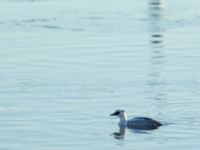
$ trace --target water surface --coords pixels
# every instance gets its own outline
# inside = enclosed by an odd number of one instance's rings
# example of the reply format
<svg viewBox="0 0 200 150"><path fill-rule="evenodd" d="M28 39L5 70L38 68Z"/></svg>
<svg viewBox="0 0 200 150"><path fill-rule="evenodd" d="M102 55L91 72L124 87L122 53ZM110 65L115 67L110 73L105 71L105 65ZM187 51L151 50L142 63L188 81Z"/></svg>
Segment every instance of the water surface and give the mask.
<svg viewBox="0 0 200 150"><path fill-rule="evenodd" d="M62 0L58 1L48 0L2 0L0 7L0 75L1 82L0 87L0 148L5 150L18 149L23 150L27 149L50 150L117 149L170 149L198 149L200 138L200 100L200 60L199 28L200 22L199 2L195 0L188 1L184 0L143 0L137 1L129 0L125 1L119 0L98 1L94 0ZM118 108L124 109L128 112L129 117L140 116L152 117L168 125L162 127L157 130L141 132L127 130L124 138L116 139L113 133L119 131L117 124L118 120L108 115Z"/></svg>

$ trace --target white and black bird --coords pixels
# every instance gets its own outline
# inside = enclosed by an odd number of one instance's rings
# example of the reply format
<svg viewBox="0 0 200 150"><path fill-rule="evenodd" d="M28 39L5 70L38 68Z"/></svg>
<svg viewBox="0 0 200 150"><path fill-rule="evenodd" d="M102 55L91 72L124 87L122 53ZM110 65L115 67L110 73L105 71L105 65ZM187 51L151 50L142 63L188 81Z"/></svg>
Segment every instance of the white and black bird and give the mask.
<svg viewBox="0 0 200 150"><path fill-rule="evenodd" d="M156 129L160 126L162 126L162 123L151 118L145 117L139 117L133 118L129 120L128 119L127 113L123 110L117 110L113 113L109 115L113 116L117 116L121 119L120 120L118 124L120 128L124 128L126 127L131 129L144 130L151 130Z"/></svg>

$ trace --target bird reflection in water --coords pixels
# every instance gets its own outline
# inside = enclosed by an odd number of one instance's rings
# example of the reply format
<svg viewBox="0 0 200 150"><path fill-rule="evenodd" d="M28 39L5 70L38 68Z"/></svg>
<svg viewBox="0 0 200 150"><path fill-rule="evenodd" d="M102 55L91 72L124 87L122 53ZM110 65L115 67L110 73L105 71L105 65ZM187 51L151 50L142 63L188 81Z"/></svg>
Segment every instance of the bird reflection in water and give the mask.
<svg viewBox="0 0 200 150"><path fill-rule="evenodd" d="M119 132L115 132L111 134L113 135L115 139L124 139L126 134L126 127L120 127L119 130Z"/></svg>
<svg viewBox="0 0 200 150"><path fill-rule="evenodd" d="M127 129L126 127L120 127L119 130L119 132L116 132L112 133L112 136L116 139L125 139L126 135ZM151 131L139 130L133 129L129 129L130 132L134 133L145 134L149 134L150 132Z"/></svg>

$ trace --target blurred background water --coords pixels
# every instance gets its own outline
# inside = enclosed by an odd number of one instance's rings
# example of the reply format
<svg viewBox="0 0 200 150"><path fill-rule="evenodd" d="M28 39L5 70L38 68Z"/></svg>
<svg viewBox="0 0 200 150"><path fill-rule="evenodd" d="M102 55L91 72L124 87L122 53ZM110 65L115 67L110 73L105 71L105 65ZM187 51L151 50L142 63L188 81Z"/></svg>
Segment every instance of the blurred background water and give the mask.
<svg viewBox="0 0 200 150"><path fill-rule="evenodd" d="M199 41L200 37L200 14L199 7L200 3L196 0L125 0L58 0L1 0L0 9L0 129L0 148L4 150L24 149L51 150L116 149L175 149L199 149L200 133L200 99L200 45ZM127 129L123 139L116 139L112 133L118 132L117 119L112 118L108 115L118 108L125 109L130 117L137 116L145 116L152 117L168 125L162 127L157 130L144 132L135 132Z"/></svg>

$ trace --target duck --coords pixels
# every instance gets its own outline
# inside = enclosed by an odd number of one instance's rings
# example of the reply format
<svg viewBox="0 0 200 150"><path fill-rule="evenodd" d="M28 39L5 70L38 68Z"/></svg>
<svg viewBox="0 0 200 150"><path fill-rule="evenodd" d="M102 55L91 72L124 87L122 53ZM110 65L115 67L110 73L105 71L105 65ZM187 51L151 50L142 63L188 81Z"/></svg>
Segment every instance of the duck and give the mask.
<svg viewBox="0 0 200 150"><path fill-rule="evenodd" d="M110 116L118 116L120 120L118 124L120 128L126 128L126 127L131 129L142 130L152 130L156 129L164 124L162 124L162 123L151 118L147 117L136 117L129 120L128 121L128 116L126 112L123 110L119 109L114 112L115 113L110 114Z"/></svg>

